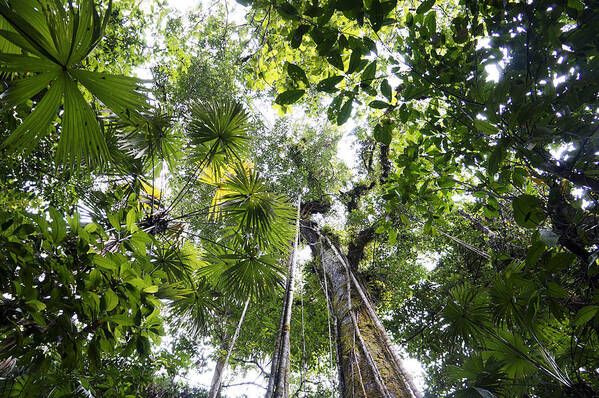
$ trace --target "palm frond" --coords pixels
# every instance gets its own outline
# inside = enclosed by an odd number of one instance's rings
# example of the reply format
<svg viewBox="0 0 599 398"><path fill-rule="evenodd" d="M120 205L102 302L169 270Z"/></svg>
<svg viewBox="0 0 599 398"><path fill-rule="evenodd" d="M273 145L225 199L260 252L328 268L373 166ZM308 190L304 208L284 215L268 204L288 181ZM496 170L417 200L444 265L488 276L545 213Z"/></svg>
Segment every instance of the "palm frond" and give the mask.
<svg viewBox="0 0 599 398"><path fill-rule="evenodd" d="M139 113L150 107L141 80L82 70L78 67L102 38L112 4L110 0L103 18L99 15L97 5L91 0L78 2L77 8L70 2L22 0L2 0L0 4L0 26L7 29L0 29L0 73L29 72L33 75L17 81L2 95L1 100L12 105L19 104L50 87L33 111L1 146L31 150L48 131L50 123L56 118L59 107L64 102L65 113L62 118L57 156L62 163L74 165L83 161L91 165L105 163L109 158L106 141L95 114L79 89L78 84L85 86L92 94L121 118L132 121L143 120Z"/></svg>
<svg viewBox="0 0 599 398"><path fill-rule="evenodd" d="M0 35L0 53L7 54L20 54L20 47L14 44ZM5 18L0 16L0 31L16 32L14 30Z"/></svg>
<svg viewBox="0 0 599 398"><path fill-rule="evenodd" d="M155 164L165 160L173 167L173 160L177 158L179 143L177 138L173 133L172 125L174 118L168 114L158 111L143 114L144 122L140 124L134 125L120 119L113 119L110 123L110 127L120 132L119 137L120 147L134 158L144 160L145 167L151 171L152 163Z"/></svg>
<svg viewBox="0 0 599 398"><path fill-rule="evenodd" d="M183 331L191 337L197 337L206 329L209 312L215 309L217 296L209 284L204 279L198 278L192 287L182 287L182 284L165 286L160 289L158 293L159 297L170 299L169 307L170 315L168 319L173 325Z"/></svg>
<svg viewBox="0 0 599 398"><path fill-rule="evenodd" d="M192 143L197 147L194 156L202 158L209 153L211 161L221 155L229 159L240 159L249 147L247 132L249 117L241 104L234 102L212 103L201 103L197 102L191 105L191 116L187 126L187 131Z"/></svg>
<svg viewBox="0 0 599 398"><path fill-rule="evenodd" d="M249 175L253 166L249 163L245 162L241 162L238 169L226 164L224 166L214 161L213 163L204 169L203 173L199 176L199 181L216 187L216 191L212 199L208 216L209 219L222 219L222 214L220 206L226 196L236 193L227 189L226 184L230 182L231 176L234 176L236 172L241 172L241 168L245 174Z"/></svg>
<svg viewBox="0 0 599 398"><path fill-rule="evenodd" d="M467 284L463 284L454 288L450 292L450 297L442 313L443 319L450 326L446 329L450 335L457 338L462 338L467 341L473 340L475 341L480 338L485 327L489 321L488 307L481 298L481 294L479 290Z"/></svg>
<svg viewBox="0 0 599 398"><path fill-rule="evenodd" d="M227 194L223 195L219 207L221 214L236 225L236 232L242 235L249 235L264 248L269 247L273 249L284 251L292 238L293 232L292 226L295 216L293 208L283 196L274 194L269 191L258 173L252 170L248 171L238 164L235 168L234 174L229 174L222 188Z"/></svg>
<svg viewBox="0 0 599 398"><path fill-rule="evenodd" d="M284 275L284 271L280 265L278 259L261 251L255 247L247 247L242 250L235 251L216 245L209 245L204 256L205 265L198 269L198 275L212 283L221 291L241 301L249 297L257 299L273 292L274 288L281 286Z"/></svg>
<svg viewBox="0 0 599 398"><path fill-rule="evenodd" d="M505 381L505 374L502 370L502 363L497 360L492 356L485 360L481 354L475 354L465 360L461 366L449 366L446 372L448 377L456 381L466 381L470 389L476 388L483 389L493 394L501 395ZM459 397L464 395L455 395Z"/></svg>
<svg viewBox="0 0 599 398"><path fill-rule="evenodd" d="M190 285L193 284L193 272L200 267L200 255L196 249L192 244L179 245L169 244L158 247L153 251L151 258L151 263L154 269L162 271L166 274L169 283L174 283L178 281L187 281Z"/></svg>
<svg viewBox="0 0 599 398"><path fill-rule="evenodd" d="M502 369L510 379L521 379L532 373L536 370L536 361L532 360L530 353L530 347L524 343L523 337L504 331L498 333L498 339L490 341L487 345L489 350L487 354L496 358L503 364Z"/></svg>

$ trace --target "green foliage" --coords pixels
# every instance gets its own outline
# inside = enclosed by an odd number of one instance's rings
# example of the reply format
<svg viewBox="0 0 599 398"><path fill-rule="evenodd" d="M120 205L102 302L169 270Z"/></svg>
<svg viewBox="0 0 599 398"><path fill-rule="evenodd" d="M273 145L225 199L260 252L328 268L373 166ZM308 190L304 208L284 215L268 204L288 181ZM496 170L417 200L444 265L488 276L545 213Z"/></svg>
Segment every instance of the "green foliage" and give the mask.
<svg viewBox="0 0 599 398"><path fill-rule="evenodd" d="M15 358L18 366L29 368L29 378L49 369L79 370L83 368L96 369L103 357L121 352L130 353L135 349L140 357L150 354L150 340L158 343L163 332L159 308L163 305L155 294L162 280L148 273L150 265L144 248L117 242L95 223L81 225L77 214L65 221L61 213L50 207L48 215L2 214L1 248L3 261L1 285L6 294L2 301L2 312L6 316L0 330L5 345L1 359ZM129 239L143 236L152 241L143 231L135 231ZM115 251L122 245L122 252Z"/></svg>
<svg viewBox="0 0 599 398"><path fill-rule="evenodd" d="M531 195L522 195L513 199L512 203L514 212L514 219L518 225L528 228L534 228L540 225L546 217L546 215L542 208L543 204L543 201Z"/></svg>
<svg viewBox="0 0 599 398"><path fill-rule="evenodd" d="M2 39L20 47L22 53L1 53L2 71L34 74L16 81L3 95L5 101L13 105L18 105L49 87L33 111L2 145L20 149L32 149L48 132L48 125L53 121L62 102L65 110L61 117L61 132L56 155L60 162L74 164L84 161L90 164L102 163L109 159L106 142L93 110L78 87L79 82L122 119L135 123L141 119L139 111L147 107L146 97L136 91L142 89L140 80L84 70L79 66L102 38L111 8L110 1L105 16L101 18L93 1L81 1L78 6L65 7L62 2L28 0L0 5L0 13L13 30L4 32Z"/></svg>
<svg viewBox="0 0 599 398"><path fill-rule="evenodd" d="M593 88L597 68L596 43L598 8L590 2L547 2L509 3L460 1L454 4L425 1L408 6L375 2L362 3L330 2L316 7L308 2L293 3L299 17L277 21L270 28L277 32L295 32L304 24L299 47L297 34L281 35L261 51L272 58L256 62L257 67L277 70L282 60L301 66L309 82L333 98L328 109L329 118L340 124L348 121L354 106L367 103L370 109L358 108L356 115L367 114L369 129L368 137L390 148L388 157L392 165L383 194L388 220L376 230L388 234L389 243L397 243L397 218L437 240L439 235L452 242L451 254L437 248L447 268L432 276L438 288L423 281L418 296L417 330L430 328L430 321L446 332L443 336L427 331L414 349L436 375L437 359L452 365L476 352L501 364L500 380L521 385L511 395L590 396L596 388L590 371L580 371L596 361L596 321L597 234L591 233L596 217L597 168L596 155L597 95ZM492 396L500 393L481 385L461 385L463 396ZM296 86L277 71L264 78L281 92ZM430 387L442 396L452 390L451 382L434 376ZM568 336L582 342L579 353L568 352ZM271 3L253 2L253 9L259 16ZM498 81L490 79L487 71L494 67L500 72ZM544 383L557 383L560 392L549 392ZM319 105L306 98L310 111L320 111ZM464 346L448 355L447 347ZM404 322L416 323L409 316L400 315ZM455 216L472 220L467 226ZM400 306L391 311L401 314Z"/></svg>
<svg viewBox="0 0 599 398"><path fill-rule="evenodd" d="M429 394L461 397L596 396L599 311L597 247L597 32L599 12L594 2L566 1L499 2L373 1L284 2L250 1L248 25L234 26L223 8L208 16L197 9L182 17L163 9L159 1L143 12L133 0L99 4L92 1L6 0L0 2L0 64L5 110L1 116L3 142L0 193L0 260L2 364L9 364L12 395L47 397L50 385L55 396L179 395L182 388L170 379L192 361L181 352L153 354L165 322L222 348L240 316L236 303L254 298L234 366L269 355L278 321L274 315L294 216L286 198L302 194L308 207L334 204L343 221L337 226L340 244L356 250L356 274L371 294L393 336L426 365ZM292 369L314 375L329 375L326 308L315 274L306 269L306 336L292 329ZM280 118L270 129L243 107L268 87L280 112L303 105L309 117L295 121ZM335 157L341 133L335 128L352 120L363 160L351 189L349 171ZM120 76L152 55L153 99L161 110L151 111L141 81ZM144 25L155 25L156 42L146 48ZM106 165L91 172L75 167L82 163ZM89 208L80 216L70 210L84 203ZM158 368L166 368L169 378L155 376ZM490 67L499 71L499 79L489 79ZM437 268L426 273L422 261ZM27 149L26 156L6 149ZM293 323L298 326L296 298ZM305 337L307 353L299 344Z"/></svg>
<svg viewBox="0 0 599 398"><path fill-rule="evenodd" d="M221 103L194 104L191 109L191 119L187 128L191 143L197 146L194 155L200 159L203 165L225 157L229 159L241 159L247 147L247 141L248 115L241 104L232 102Z"/></svg>

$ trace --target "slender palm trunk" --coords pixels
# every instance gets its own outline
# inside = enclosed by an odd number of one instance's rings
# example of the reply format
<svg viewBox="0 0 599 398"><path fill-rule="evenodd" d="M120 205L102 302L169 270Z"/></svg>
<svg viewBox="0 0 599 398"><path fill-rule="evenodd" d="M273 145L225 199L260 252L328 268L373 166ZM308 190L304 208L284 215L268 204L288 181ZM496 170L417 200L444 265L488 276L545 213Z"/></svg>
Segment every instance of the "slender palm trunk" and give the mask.
<svg viewBox="0 0 599 398"><path fill-rule="evenodd" d="M339 371L339 389L344 398L366 397L371 398L413 398L422 396L403 368L401 361L395 352L393 345L372 306L366 294L351 271L346 259L328 239L317 231L311 230L306 237L320 259L321 269L320 276L329 288L329 304L334 316L336 328L337 360Z"/></svg>
<svg viewBox="0 0 599 398"><path fill-rule="evenodd" d="M220 390L223 374L236 342L240 332L242 324L244 320L247 310L249 304L250 298L248 298L245 303L243 310L236 329L234 334L229 345L226 356L223 359L222 355L218 358L214 374L212 379L211 386L209 391L208 398L215 398Z"/></svg>
<svg viewBox="0 0 599 398"><path fill-rule="evenodd" d="M288 276L286 286L285 295L277 339L271 367L271 372L265 398L288 398L289 394L290 353L290 327L294 290L294 274L296 266L297 250L299 239L299 222L300 214L301 194L298 200L296 226L296 232L293 246L293 250L290 256L290 264L288 268Z"/></svg>
<svg viewBox="0 0 599 398"><path fill-rule="evenodd" d="M219 353L216 364L211 383L210 394L210 396L217 396L220 390L222 376L225 366L225 356L220 354ZM226 349L228 353L227 343L223 343L221 347L221 352L225 352Z"/></svg>

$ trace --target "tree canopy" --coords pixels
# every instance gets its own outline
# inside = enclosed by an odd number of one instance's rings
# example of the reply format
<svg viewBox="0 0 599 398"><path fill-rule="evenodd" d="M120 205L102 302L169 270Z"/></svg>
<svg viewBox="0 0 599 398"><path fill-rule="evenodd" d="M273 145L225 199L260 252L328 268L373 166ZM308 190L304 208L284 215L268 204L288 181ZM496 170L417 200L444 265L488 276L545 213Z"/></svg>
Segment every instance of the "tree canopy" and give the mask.
<svg viewBox="0 0 599 398"><path fill-rule="evenodd" d="M467 1L240 0L198 4L178 11L162 0L0 0L0 397L223 397L237 394L235 386L253 386L245 396L287 397L596 397L599 393L599 5L592 0ZM407 368L401 357L418 361L422 372ZM212 383L200 374L213 372Z"/></svg>

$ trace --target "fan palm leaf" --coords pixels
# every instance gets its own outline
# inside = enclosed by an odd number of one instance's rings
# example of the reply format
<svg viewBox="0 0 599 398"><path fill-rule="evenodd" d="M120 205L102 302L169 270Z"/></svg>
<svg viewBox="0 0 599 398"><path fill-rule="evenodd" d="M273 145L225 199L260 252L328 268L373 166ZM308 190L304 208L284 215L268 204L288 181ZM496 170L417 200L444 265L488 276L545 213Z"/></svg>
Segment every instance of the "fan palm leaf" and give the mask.
<svg viewBox="0 0 599 398"><path fill-rule="evenodd" d="M233 194L236 192L227 189L226 185L230 180L231 176L235 174L236 170L234 167L225 164L224 166L217 163L213 163L205 168L203 172L200 176L199 181L216 187L216 191L211 201L210 210L208 217L210 219L221 219L220 205L224 200L225 196ZM240 167L247 175L250 173L253 166L249 163L245 162L241 162Z"/></svg>
<svg viewBox="0 0 599 398"><path fill-rule="evenodd" d="M200 256L196 249L192 244L178 245L169 244L165 246L160 246L155 249L151 256L151 264L155 270L159 270L165 273L169 282L174 283L178 281L182 281L193 282L193 273L200 265L199 261Z"/></svg>
<svg viewBox="0 0 599 398"><path fill-rule="evenodd" d="M275 287L282 286L284 271L279 264L278 259L254 247L246 247L240 250L234 250L218 245L209 245L203 257L205 265L198 269L198 275L205 278L219 290L241 301L250 297L254 299L261 298L273 291Z"/></svg>
<svg viewBox="0 0 599 398"><path fill-rule="evenodd" d="M240 165L236 165L234 173L229 173L226 180L221 188L226 192L219 204L219 211L222 216L233 222L235 226L235 232L243 236L249 235L264 248L268 248L272 253L276 250L284 251L292 238L293 232L292 224L295 218L293 207L289 205L285 197L270 193L258 172L252 170L248 172Z"/></svg>
<svg viewBox="0 0 599 398"><path fill-rule="evenodd" d="M210 312L216 308L216 295L210 285L204 279L199 279L192 288L176 288L171 285L163 292L168 292L170 301L169 306L170 313L169 320L172 324L192 337L197 337L205 330ZM172 297L174 292L176 297Z"/></svg>
<svg viewBox="0 0 599 398"><path fill-rule="evenodd" d="M77 6L58 0L0 0L0 13L2 25L9 28L0 30L0 72L26 72L28 76L17 81L2 94L0 99L12 105L19 105L42 91L46 91L42 99L36 105L32 112L2 145L10 148L31 150L49 131L48 126L56 119L60 105L64 104L57 154L59 162L73 165L83 161L89 164L102 164L110 158L104 135L95 114L79 88L79 84L83 85L90 93L121 118L136 123L143 119L139 112L149 107L141 80L80 69L82 62L102 39L111 9L111 0L102 18L93 0L79 0Z"/></svg>
<svg viewBox="0 0 599 398"><path fill-rule="evenodd" d="M448 334L455 338L462 338L467 341L476 341L483 337L485 328L489 323L488 305L484 302L481 292L468 284L464 284L456 287L451 290L449 299L445 307L442 312L443 319L449 326L447 329Z"/></svg>
<svg viewBox="0 0 599 398"><path fill-rule="evenodd" d="M221 103L194 103L191 107L191 117L187 125L187 130L192 143L196 148L195 156L199 158L208 158L209 162L220 160L240 159L248 148L248 136L247 136L249 116L240 103L229 101Z"/></svg>

